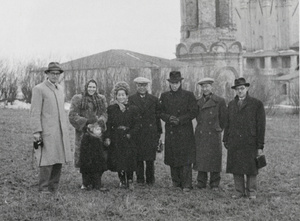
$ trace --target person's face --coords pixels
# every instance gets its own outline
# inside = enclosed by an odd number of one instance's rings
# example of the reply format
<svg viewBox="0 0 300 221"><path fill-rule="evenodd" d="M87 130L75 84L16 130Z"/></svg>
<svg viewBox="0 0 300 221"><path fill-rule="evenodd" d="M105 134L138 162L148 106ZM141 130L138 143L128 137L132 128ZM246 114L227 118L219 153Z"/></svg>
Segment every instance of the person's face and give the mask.
<svg viewBox="0 0 300 221"><path fill-rule="evenodd" d="M169 82L169 84L171 88L172 91L177 91L179 88L181 84L181 81L177 81L179 82Z"/></svg>
<svg viewBox="0 0 300 221"><path fill-rule="evenodd" d="M202 84L201 87L201 89L204 95L208 95L212 93L212 88L213 88L211 84Z"/></svg>
<svg viewBox="0 0 300 221"><path fill-rule="evenodd" d="M235 89L236 93L238 96L238 97L243 99L244 97L245 99L248 89L249 88L243 85L241 86L237 86Z"/></svg>
<svg viewBox="0 0 300 221"><path fill-rule="evenodd" d="M137 90L139 94L145 94L147 92L148 88L148 84L146 83L137 83L136 86L137 86Z"/></svg>
<svg viewBox="0 0 300 221"><path fill-rule="evenodd" d="M87 91L89 95L93 95L96 91L97 87L95 83L93 82L91 82L88 84Z"/></svg>
<svg viewBox="0 0 300 221"><path fill-rule="evenodd" d="M50 73L49 71L47 75L49 80L49 81L54 84L57 83L58 83L60 76L61 73L58 71L50 71Z"/></svg>
<svg viewBox="0 0 300 221"><path fill-rule="evenodd" d="M119 90L116 95L116 97L117 101L123 104L127 101L127 95L125 91L123 90Z"/></svg>

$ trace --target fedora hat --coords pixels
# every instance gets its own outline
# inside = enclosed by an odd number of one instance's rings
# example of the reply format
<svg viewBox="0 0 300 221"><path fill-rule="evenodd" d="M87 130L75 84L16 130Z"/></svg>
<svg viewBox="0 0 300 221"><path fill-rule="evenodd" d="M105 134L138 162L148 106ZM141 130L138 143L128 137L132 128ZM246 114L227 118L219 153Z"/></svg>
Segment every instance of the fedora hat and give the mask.
<svg viewBox="0 0 300 221"><path fill-rule="evenodd" d="M47 74L51 71L60 71L58 72L62 73L64 72L59 65L59 63L57 62L50 62L48 66L48 68L49 69L45 70L46 75Z"/></svg>
<svg viewBox="0 0 300 221"><path fill-rule="evenodd" d="M178 82L184 79L184 78L181 77L181 72L177 71L171 71L169 75L169 79L167 79L169 82L174 83Z"/></svg>
<svg viewBox="0 0 300 221"><path fill-rule="evenodd" d="M200 85L206 84L210 84L214 83L214 79L213 78L205 77L207 78L203 78L197 83Z"/></svg>
<svg viewBox="0 0 300 221"><path fill-rule="evenodd" d="M250 85L250 83L247 83L245 79L243 78L237 78L239 79L235 79L234 84L235 85L230 88L234 89L239 86L244 85L247 87L251 86Z"/></svg>

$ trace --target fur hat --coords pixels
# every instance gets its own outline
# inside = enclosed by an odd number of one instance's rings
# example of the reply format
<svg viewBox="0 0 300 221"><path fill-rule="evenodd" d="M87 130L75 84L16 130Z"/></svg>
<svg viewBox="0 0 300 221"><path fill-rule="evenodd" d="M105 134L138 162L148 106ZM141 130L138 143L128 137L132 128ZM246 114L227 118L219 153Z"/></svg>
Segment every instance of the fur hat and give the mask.
<svg viewBox="0 0 300 221"><path fill-rule="evenodd" d="M129 94L130 87L129 86L126 82L122 81L118 82L115 84L115 85L113 90L115 95L116 95L119 90L123 90L127 93L125 94Z"/></svg>

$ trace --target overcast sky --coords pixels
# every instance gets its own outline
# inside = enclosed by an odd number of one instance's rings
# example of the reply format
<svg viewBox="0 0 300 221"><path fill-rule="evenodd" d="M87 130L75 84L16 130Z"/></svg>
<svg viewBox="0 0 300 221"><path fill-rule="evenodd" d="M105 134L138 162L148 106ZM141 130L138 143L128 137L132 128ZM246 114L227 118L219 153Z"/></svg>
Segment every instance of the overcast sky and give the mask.
<svg viewBox="0 0 300 221"><path fill-rule="evenodd" d="M62 62L112 49L125 49L141 53L170 59L175 57L175 48L180 40L180 0L0 0L0 57L2 58L30 60L34 59L49 60L58 60Z"/></svg>

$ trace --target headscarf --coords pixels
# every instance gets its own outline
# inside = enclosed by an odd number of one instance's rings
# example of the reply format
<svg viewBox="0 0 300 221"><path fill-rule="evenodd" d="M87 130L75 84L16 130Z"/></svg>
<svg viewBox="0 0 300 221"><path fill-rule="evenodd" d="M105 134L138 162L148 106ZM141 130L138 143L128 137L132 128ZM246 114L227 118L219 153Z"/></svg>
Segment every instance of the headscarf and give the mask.
<svg viewBox="0 0 300 221"><path fill-rule="evenodd" d="M105 106L99 96L97 92L97 91L92 95L89 94L87 90L88 88L89 83L91 83L91 82L96 84L96 88L97 86L97 82L93 79L92 79L88 81L85 86L84 91L82 94L81 109L85 110L88 109L88 104L89 100L91 100L93 104L97 111L97 112L102 109L106 107Z"/></svg>
<svg viewBox="0 0 300 221"><path fill-rule="evenodd" d="M115 103L118 104L119 107L122 112L124 112L126 109L126 105L128 102L128 98L124 103L124 104L119 102L116 98L117 92L120 90L124 90L127 95L128 95L129 91L129 86L126 82L122 81L116 83L113 90L114 92Z"/></svg>

